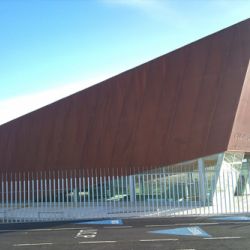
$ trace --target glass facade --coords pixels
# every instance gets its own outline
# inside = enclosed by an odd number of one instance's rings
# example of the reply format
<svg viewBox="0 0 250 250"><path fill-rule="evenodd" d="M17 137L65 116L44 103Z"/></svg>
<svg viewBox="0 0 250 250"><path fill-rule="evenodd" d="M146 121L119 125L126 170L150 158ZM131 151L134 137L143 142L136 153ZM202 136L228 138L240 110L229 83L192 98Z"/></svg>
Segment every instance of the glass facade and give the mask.
<svg viewBox="0 0 250 250"><path fill-rule="evenodd" d="M83 171L75 172L41 173L31 174L27 173L17 174L2 174L0 197L0 218L4 221L29 221L74 219L103 217L156 216L225 214L249 212L250 204L249 196L250 192L249 180L250 162L250 155L246 153L230 152L225 152L190 161L143 171L135 171L129 175L117 175L115 170L106 173L92 174L85 175Z"/></svg>

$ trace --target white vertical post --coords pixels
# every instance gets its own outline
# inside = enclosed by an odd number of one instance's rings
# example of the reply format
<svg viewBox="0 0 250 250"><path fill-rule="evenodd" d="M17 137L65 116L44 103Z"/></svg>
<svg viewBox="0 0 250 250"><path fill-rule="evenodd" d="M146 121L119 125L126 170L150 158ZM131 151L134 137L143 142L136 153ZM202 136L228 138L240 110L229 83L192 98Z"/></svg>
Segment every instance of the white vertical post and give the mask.
<svg viewBox="0 0 250 250"><path fill-rule="evenodd" d="M79 205L81 209L82 205L82 181L81 172L79 171L78 181L79 187L79 193L78 191L79 195Z"/></svg>
<svg viewBox="0 0 250 250"><path fill-rule="evenodd" d="M208 210L208 214L210 214L210 200L209 202L210 196L212 194L208 194L209 180L208 179L209 173L206 174L206 169L204 169L205 176L206 186L205 190L206 192L206 201Z"/></svg>
<svg viewBox="0 0 250 250"><path fill-rule="evenodd" d="M141 198L142 194L141 183L141 176L142 176L140 172L139 171L138 169L138 189L139 193L138 194L139 208L139 214L141 214L141 209L142 211L141 206L141 201L142 203Z"/></svg>
<svg viewBox="0 0 250 250"><path fill-rule="evenodd" d="M19 203L21 209L22 207L22 186L20 172L19 174Z"/></svg>
<svg viewBox="0 0 250 250"><path fill-rule="evenodd" d="M10 193L10 197L11 209L13 209L13 181L12 174L11 172L10 186L10 190L11 188Z"/></svg>
<svg viewBox="0 0 250 250"><path fill-rule="evenodd" d="M182 210L183 210L182 214L184 217L187 213L187 211L188 203L187 205L188 196L187 183L186 185L187 174L185 170L185 165L182 165L181 170L182 174L181 175L181 183L182 199Z"/></svg>
<svg viewBox="0 0 250 250"><path fill-rule="evenodd" d="M137 200L135 186L136 188L136 177L137 177L134 173L133 177L134 189L134 201L135 211L137 215Z"/></svg>
<svg viewBox="0 0 250 250"><path fill-rule="evenodd" d="M172 199L171 188L171 183L170 176L169 167L168 170L168 190L169 200L168 198L169 206L169 210L171 215L172 213L172 206L171 201L172 203L171 199L172 201L171 197Z"/></svg>
<svg viewBox="0 0 250 250"><path fill-rule="evenodd" d="M95 168L95 180L96 186L95 184L96 188L96 206L98 209L99 205L99 192L98 188L99 190L99 185L97 173L96 169Z"/></svg>
<svg viewBox="0 0 250 250"><path fill-rule="evenodd" d="M154 187L153 183L154 185L153 174L152 172L150 175L151 179L150 177L151 181L151 190L152 204L152 211L154 211L155 210L154 205Z"/></svg>
<svg viewBox="0 0 250 250"><path fill-rule="evenodd" d="M121 178L120 176L121 180L121 185L122 197L121 195L122 199L122 209L123 215L125 211L124 206L124 181L123 179L124 177L121 169Z"/></svg>
<svg viewBox="0 0 250 250"><path fill-rule="evenodd" d="M143 170L142 178L143 176L142 182L143 180L143 201L144 215L146 215L146 193L145 180L145 176L146 178L145 173Z"/></svg>
<svg viewBox="0 0 250 250"><path fill-rule="evenodd" d="M162 168L159 174L160 180L159 178L160 188L160 202L161 206L160 204L160 210L163 211L163 193L162 186L163 182L162 184L163 178L162 179L163 175L163 172L162 174L163 169Z"/></svg>
<svg viewBox="0 0 250 250"><path fill-rule="evenodd" d="M48 200L47 191L47 178L46 171L44 177L44 182L45 196L45 205L47 211Z"/></svg>
<svg viewBox="0 0 250 250"><path fill-rule="evenodd" d="M159 211L159 207L158 192L158 177L157 170L155 170L155 182L156 184L155 188L156 202L156 211L158 212Z"/></svg>
<svg viewBox="0 0 250 250"><path fill-rule="evenodd" d="M95 185L94 184L94 179L93 172L92 170L91 181L91 190L92 196L91 194L92 198L91 201L92 199L92 207L94 210L94 205L95 201L94 196L94 189Z"/></svg>
<svg viewBox="0 0 250 250"><path fill-rule="evenodd" d="M223 190L224 196L223 194L224 198L225 210L226 215L228 211L227 210L227 200L228 200L226 187L225 182L224 168L222 174L223 187L224 191Z"/></svg>
<svg viewBox="0 0 250 250"><path fill-rule="evenodd" d="M151 211L150 202L150 191L149 178L148 169L146 173L146 179L147 177L146 181L147 179L146 185L147 183L147 199L148 211L150 212Z"/></svg>
<svg viewBox="0 0 250 250"><path fill-rule="evenodd" d="M56 179L55 174L55 173L53 170L53 202L54 204L53 205L55 210L56 206L56 182L55 177Z"/></svg>
<svg viewBox="0 0 250 250"><path fill-rule="evenodd" d="M109 208L111 212L111 186L110 179L110 175L108 175L108 180L109 194Z"/></svg>
<svg viewBox="0 0 250 250"><path fill-rule="evenodd" d="M15 202L15 207L17 210L18 204L18 184L16 174L15 172L15 181L14 188L15 192L14 190ZM2 191L3 193L3 190Z"/></svg>
<svg viewBox="0 0 250 250"><path fill-rule="evenodd" d="M119 181L120 181L119 175L118 171L119 172L117 168L117 190L118 204L118 210L120 214L120 209L121 211L120 206L120 185Z"/></svg>
<svg viewBox="0 0 250 250"><path fill-rule="evenodd" d="M44 201L43 190L43 183L42 176L42 172L40 172L40 181L41 195L41 202L42 210L44 205L44 203L43 205Z"/></svg>
<svg viewBox="0 0 250 250"><path fill-rule="evenodd" d="M49 197L50 209L52 206L52 192L51 179L51 174L49 171Z"/></svg>
<svg viewBox="0 0 250 250"><path fill-rule="evenodd" d="M166 171L164 167L164 175L163 173L164 181L164 203L165 215L167 215L168 206L167 205L167 188L166 175Z"/></svg>
<svg viewBox="0 0 250 250"><path fill-rule="evenodd" d="M27 186L28 190L28 209L30 209L30 175L28 171L28 178L27 182L28 188Z"/></svg>
<svg viewBox="0 0 250 250"><path fill-rule="evenodd" d="M187 205L186 213L189 214L189 208L190 208L189 204L190 196L191 192L189 192L190 190L188 184L189 186L189 170L188 168L186 172L185 185L185 190L187 198L186 201L186 207Z"/></svg>
<svg viewBox="0 0 250 250"><path fill-rule="evenodd" d="M107 186L106 182L107 178L106 175L106 171L104 171L104 175L103 179L104 183L104 191L103 189L104 193L104 197L105 207L105 212L107 213L108 206L106 205L108 205L107 200Z"/></svg>
<svg viewBox="0 0 250 250"><path fill-rule="evenodd" d="M39 191L40 193L39 188L39 184L38 173L36 173L36 203L37 209L38 211L39 203Z"/></svg>
<svg viewBox="0 0 250 250"><path fill-rule="evenodd" d="M226 173L227 174L226 179L227 177L227 185L228 189L227 187L228 196L229 200L228 198L229 203L228 201L229 205L229 213L232 213L231 203L231 199L230 186L229 178L228 169Z"/></svg>
<svg viewBox="0 0 250 250"><path fill-rule="evenodd" d="M171 177L172 181L172 188L173 194L172 192L173 196L173 201L174 215L176 215L176 205L175 196L176 198L175 191L175 174L173 170L173 165L172 167L172 179Z"/></svg>
<svg viewBox="0 0 250 250"><path fill-rule="evenodd" d="M125 180L126 194L126 210L128 213L128 206L129 208L128 201L128 176L126 171L126 175L124 176L126 176Z"/></svg>
<svg viewBox="0 0 250 250"><path fill-rule="evenodd" d="M25 173L22 174L23 182L23 204L24 212L25 214L26 206L26 177ZM25 221L25 219L27 218L23 217L23 221Z"/></svg>
<svg viewBox="0 0 250 250"><path fill-rule="evenodd" d="M100 191L101 203L101 207L103 210L103 203L104 205L103 198L103 180L102 171L100 170L99 182L100 184Z"/></svg>
<svg viewBox="0 0 250 250"><path fill-rule="evenodd" d="M222 192L221 177L221 172L218 177L219 189L220 193L219 197L220 195L220 213L223 213L223 201Z"/></svg>
<svg viewBox="0 0 250 250"><path fill-rule="evenodd" d="M249 212L248 196L249 188L249 163L247 163L248 165L247 164L248 168L247 177L246 183L246 187L245 191L246 199L247 211L245 212Z"/></svg>
<svg viewBox="0 0 250 250"><path fill-rule="evenodd" d="M69 185L68 181L68 177L67 170L65 174L65 179L66 193L66 206L68 209L69 205L69 190L68 189Z"/></svg>
<svg viewBox="0 0 250 250"><path fill-rule="evenodd" d="M3 172L2 174L1 178L2 176L1 187L1 200L2 208L4 209L5 206L4 201L4 183ZM3 220L4 222L4 217Z"/></svg>
<svg viewBox="0 0 250 250"><path fill-rule="evenodd" d="M74 185L74 196L75 206L77 209L78 205L78 195L79 191L78 190L77 179L76 174L76 170L75 170Z"/></svg>
<svg viewBox="0 0 250 250"><path fill-rule="evenodd" d="M234 213L236 213L236 207L235 202L234 189L235 185L234 184L234 174L231 170L230 172L232 185L232 197L233 201Z"/></svg>
<svg viewBox="0 0 250 250"><path fill-rule="evenodd" d="M241 199L242 203L241 201L242 209L241 208L240 212L244 212L244 195L243 191L242 176L243 176L240 172L239 176L240 180L240 184L241 188L240 186L241 194L240 192ZM242 173L242 170L241 171Z"/></svg>
<svg viewBox="0 0 250 250"><path fill-rule="evenodd" d="M32 188L32 204L33 210L35 207L35 187L34 183L35 185L34 180L34 176L32 171L32 180L31 184Z"/></svg>
<svg viewBox="0 0 250 250"><path fill-rule="evenodd" d="M57 175L57 205L59 209L60 207L60 201L61 203L60 196L60 175L58 170Z"/></svg>
<svg viewBox="0 0 250 250"><path fill-rule="evenodd" d="M73 199L74 199L73 187L72 172L71 170L70 172L70 202L72 209L74 205Z"/></svg>
<svg viewBox="0 0 250 250"><path fill-rule="evenodd" d="M65 175L63 174L63 170L61 176L62 180L61 178L62 184L62 206L64 210L65 207Z"/></svg>
<svg viewBox="0 0 250 250"><path fill-rule="evenodd" d="M215 176L216 174L215 178L215 181L213 187L214 185L214 192L213 197L215 193L215 197L216 203L215 201L216 207L216 214L219 214L218 205L218 199L217 184L219 174L217 174L218 173L216 172L220 170L217 170L218 166L216 168Z"/></svg>
<svg viewBox="0 0 250 250"><path fill-rule="evenodd" d="M177 172L176 177L176 181L177 181L176 185L177 197L177 201L178 211L180 211L179 195L179 172Z"/></svg>
<svg viewBox="0 0 250 250"><path fill-rule="evenodd" d="M112 194L113 200L113 208L115 209L116 206L115 199L116 194L115 189L115 185L114 174L114 170L113 168L112 175L112 186L113 196Z"/></svg>
<svg viewBox="0 0 250 250"><path fill-rule="evenodd" d="M9 196L8 181L8 176L6 172L6 177L5 181L6 187L6 208L8 212L9 200ZM8 222L8 217L7 220Z"/></svg>
<svg viewBox="0 0 250 250"><path fill-rule="evenodd" d="M83 176L83 194L84 192L83 200L84 198L83 202L83 206L85 209L86 205L86 187L85 189L86 185L86 180L84 172L85 173L84 171Z"/></svg>
<svg viewBox="0 0 250 250"><path fill-rule="evenodd" d="M89 172L87 178L88 194L88 208L90 208L90 185Z"/></svg>
<svg viewBox="0 0 250 250"><path fill-rule="evenodd" d="M213 199L214 193L214 185L215 187L214 183L215 173L215 168L213 168L213 172L211 180L211 187L210 200L212 207L212 214L215 214L214 203Z"/></svg>

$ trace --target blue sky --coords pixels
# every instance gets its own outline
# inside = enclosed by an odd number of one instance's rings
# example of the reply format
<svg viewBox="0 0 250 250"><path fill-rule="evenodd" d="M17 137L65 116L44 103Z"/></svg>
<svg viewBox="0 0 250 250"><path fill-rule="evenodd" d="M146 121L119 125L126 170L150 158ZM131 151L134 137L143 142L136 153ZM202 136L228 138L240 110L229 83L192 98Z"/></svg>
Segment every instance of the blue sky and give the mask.
<svg viewBox="0 0 250 250"><path fill-rule="evenodd" d="M0 0L0 124L45 105L72 93L154 58L249 17L250 9L250 1L246 0L164 0L46 0Z"/></svg>

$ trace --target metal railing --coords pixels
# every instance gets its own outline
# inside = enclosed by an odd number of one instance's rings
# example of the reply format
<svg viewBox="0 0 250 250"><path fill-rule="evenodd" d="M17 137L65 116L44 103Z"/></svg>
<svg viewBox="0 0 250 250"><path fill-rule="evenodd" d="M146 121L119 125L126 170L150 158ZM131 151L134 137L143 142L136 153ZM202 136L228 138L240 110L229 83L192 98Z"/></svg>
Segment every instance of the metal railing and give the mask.
<svg viewBox="0 0 250 250"><path fill-rule="evenodd" d="M132 217L210 215L241 213L248 213L250 206L250 196L249 174L242 175L240 170L236 170L227 164L223 163L219 167L215 166L211 168L200 168L195 165L193 169L183 167L178 171L173 167L168 167L147 171L135 172L129 175L104 175L98 174L86 175L80 171L76 174L63 172L51 173L42 173L2 174L0 182L0 222L50 221L55 220L71 220L95 218Z"/></svg>

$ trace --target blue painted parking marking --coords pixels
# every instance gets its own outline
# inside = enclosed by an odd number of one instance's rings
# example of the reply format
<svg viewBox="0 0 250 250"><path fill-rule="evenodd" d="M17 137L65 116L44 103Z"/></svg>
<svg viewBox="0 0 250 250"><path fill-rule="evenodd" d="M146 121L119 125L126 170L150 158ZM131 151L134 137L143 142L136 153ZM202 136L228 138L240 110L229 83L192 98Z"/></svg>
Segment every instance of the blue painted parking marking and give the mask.
<svg viewBox="0 0 250 250"><path fill-rule="evenodd" d="M120 219L117 219L113 220L99 220L89 221L77 222L73 224L83 224L94 225L92 224L99 225L123 225L123 221Z"/></svg>
<svg viewBox="0 0 250 250"><path fill-rule="evenodd" d="M218 217L210 218L214 220L218 220L233 221L250 221L250 217L246 216L233 216L229 217Z"/></svg>
<svg viewBox="0 0 250 250"><path fill-rule="evenodd" d="M161 234L175 235L186 236L190 236L207 237L211 237L211 235L210 235L199 227L195 226L196 227L185 227L170 229L162 230L150 231L150 233Z"/></svg>

